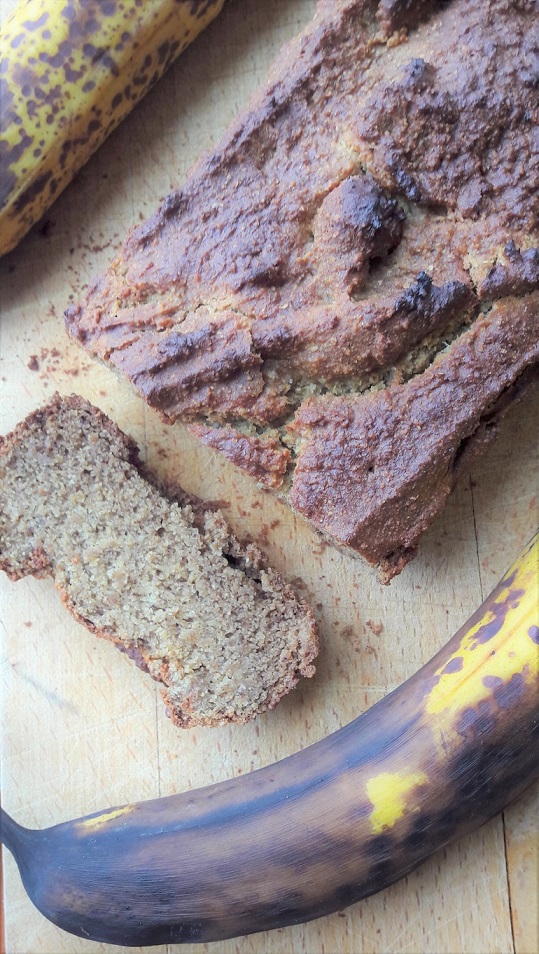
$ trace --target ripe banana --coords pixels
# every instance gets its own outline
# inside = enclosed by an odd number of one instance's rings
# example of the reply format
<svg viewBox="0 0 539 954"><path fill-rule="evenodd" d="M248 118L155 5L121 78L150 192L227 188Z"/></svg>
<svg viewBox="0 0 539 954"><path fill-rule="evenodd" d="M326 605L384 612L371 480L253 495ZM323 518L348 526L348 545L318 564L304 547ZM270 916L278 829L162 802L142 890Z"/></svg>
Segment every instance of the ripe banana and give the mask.
<svg viewBox="0 0 539 954"><path fill-rule="evenodd" d="M0 39L0 256L13 248L41 216L97 148L188 45L222 9L225 0L84 0L25 0L2 26Z"/></svg>
<svg viewBox="0 0 539 954"><path fill-rule="evenodd" d="M297 923L325 915L381 889L406 874L437 849L495 815L539 774L538 623L537 579L539 544L538 534L481 607L442 650L411 679L349 725L291 757L250 774L192 792L113 809L41 831L27 830L2 813L2 839L15 856L28 894L44 915L70 933L123 946L217 940Z"/></svg>

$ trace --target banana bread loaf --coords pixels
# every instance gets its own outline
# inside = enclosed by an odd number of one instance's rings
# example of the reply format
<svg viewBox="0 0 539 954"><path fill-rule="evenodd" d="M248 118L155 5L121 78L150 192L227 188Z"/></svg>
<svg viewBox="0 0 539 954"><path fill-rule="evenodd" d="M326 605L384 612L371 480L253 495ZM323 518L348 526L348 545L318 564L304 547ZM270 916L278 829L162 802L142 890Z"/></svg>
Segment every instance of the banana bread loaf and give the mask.
<svg viewBox="0 0 539 954"><path fill-rule="evenodd" d="M53 576L68 610L96 635L107 637L165 686L163 694L169 716L178 726L242 723L271 708L305 676L313 676L318 645L312 613L276 572L266 566L261 552L252 545L242 545L231 532L220 513L182 499L173 499L142 474L136 446L102 413L79 397L55 397L52 403L29 416L12 434L0 439L0 567L14 580L29 574Z"/></svg>
<svg viewBox="0 0 539 954"><path fill-rule="evenodd" d="M532 382L538 362L539 180L537 69L537 7L533 0L421 0L322 0L310 28L282 53L265 88L211 154L200 161L185 183L146 223L133 230L109 271L94 282L84 301L67 311L67 330L90 352L130 378L138 392L167 419L191 420L198 436L286 499L332 539L355 549L390 579L415 552L418 537L440 510L457 477L496 433L501 412Z"/></svg>

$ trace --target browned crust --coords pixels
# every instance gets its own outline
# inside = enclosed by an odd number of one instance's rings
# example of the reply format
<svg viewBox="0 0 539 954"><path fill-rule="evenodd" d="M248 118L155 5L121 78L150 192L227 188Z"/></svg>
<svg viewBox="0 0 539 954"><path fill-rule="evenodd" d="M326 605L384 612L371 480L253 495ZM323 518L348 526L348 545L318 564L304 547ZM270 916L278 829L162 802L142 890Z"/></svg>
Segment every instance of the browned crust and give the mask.
<svg viewBox="0 0 539 954"><path fill-rule="evenodd" d="M508 295L522 295L532 291L539 286L539 248L535 247L522 251L510 240L497 261L491 266L484 279L481 286L481 297L494 299Z"/></svg>
<svg viewBox="0 0 539 954"><path fill-rule="evenodd" d="M539 161L533 132L539 120L534 61L537 48L533 3L502 0L436 2L403 0L322 0L311 26L280 55L267 84L210 155L202 158L181 189L169 196L149 220L131 232L119 257L93 284L85 300L66 312L68 330L86 349L126 375L140 394L167 419L194 421L199 437L269 488L290 493L291 504L337 541L381 561L387 576L399 570L416 550L417 532L404 481L397 496L403 511L399 541L392 530L362 524L359 491L346 479L350 517L363 531L350 532L321 500L325 450L313 433L309 438L311 500L304 471L305 451L296 474L287 438L278 445L272 435L307 418L313 394L328 421L337 408L336 394L353 403L372 385L384 386L424 371L432 357L474 321L480 324L494 301L532 294L539 286ZM434 473L424 472L423 528L448 495L435 483L432 504L426 499ZM485 413L496 398L471 379L453 397L467 393L474 408L483 402ZM538 339L537 322L529 320L520 344L522 374ZM385 414L388 431L376 430L377 451L382 462L400 411L396 404L393 418ZM384 511L384 495L371 485L369 506ZM510 332L506 327L496 344L503 355ZM445 430L446 453L459 437ZM475 454L489 442L475 438ZM272 434L270 455L263 440Z"/></svg>
<svg viewBox="0 0 539 954"><path fill-rule="evenodd" d="M273 489L281 487L286 474L291 457L290 451L282 445L278 437L267 435L260 437L255 434L245 434L231 427L214 428L199 424L189 425L189 430L206 445L217 451L243 470L264 486Z"/></svg>
<svg viewBox="0 0 539 954"><path fill-rule="evenodd" d="M0 558L0 570L6 573L9 579L14 582L29 575L39 578L44 578L51 575L51 566L49 558L42 548L37 548L29 554L27 563L24 567L14 566L9 559L7 554Z"/></svg>
<svg viewBox="0 0 539 954"><path fill-rule="evenodd" d="M539 341L534 337L539 303L539 292L524 299L508 299L497 304L489 315L483 317L425 372L402 385L397 384L362 397L311 399L303 404L290 428L303 439L290 496L291 504L320 529L358 551L370 563L381 566L384 582L393 577L414 554L419 537L441 510L462 472L466 472L497 434L501 420L511 403L519 399L539 375Z"/></svg>
<svg viewBox="0 0 539 954"><path fill-rule="evenodd" d="M436 5L436 0L381 0L378 6L377 17L386 34L390 35L400 30L408 30L419 23Z"/></svg>

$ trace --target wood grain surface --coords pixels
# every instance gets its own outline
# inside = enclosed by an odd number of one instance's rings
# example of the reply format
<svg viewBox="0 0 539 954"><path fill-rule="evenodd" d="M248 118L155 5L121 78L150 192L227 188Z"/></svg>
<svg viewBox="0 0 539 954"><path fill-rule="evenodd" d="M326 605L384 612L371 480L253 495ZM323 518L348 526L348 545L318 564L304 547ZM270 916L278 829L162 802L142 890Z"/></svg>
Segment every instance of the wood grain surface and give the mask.
<svg viewBox="0 0 539 954"><path fill-rule="evenodd" d="M2 803L23 825L43 827L108 806L179 791L243 773L287 755L344 724L408 677L451 636L517 555L537 524L539 393L511 412L500 440L454 494L444 513L423 539L419 557L388 587L382 587L367 566L322 543L305 522L212 452L197 445L181 425L166 427L113 373L89 359L64 333L62 312L113 255L130 227L149 214L170 189L180 184L199 153L211 147L263 78L282 43L298 32L314 12L315 0L234 0L100 150L21 246L0 262L1 432L5 433L55 392L79 392L104 410L138 441L151 467L204 498L225 502L228 519L241 536L249 535L267 550L275 566L295 581L316 609L322 641L317 676L289 695L276 710L241 728L178 730L166 719L156 685L111 645L92 636L66 613L50 581L29 579L12 584L1 578ZM374 897L318 922L214 945L185 945L186 954L287 954L360 954L445 954L496 952L532 954L538 950L537 880L538 794L537 787L476 833L443 850L406 879ZM91 954L123 950L71 937L44 920L27 899L12 857L4 854L6 950L9 954ZM0 0L0 20L12 9L15 0Z"/></svg>

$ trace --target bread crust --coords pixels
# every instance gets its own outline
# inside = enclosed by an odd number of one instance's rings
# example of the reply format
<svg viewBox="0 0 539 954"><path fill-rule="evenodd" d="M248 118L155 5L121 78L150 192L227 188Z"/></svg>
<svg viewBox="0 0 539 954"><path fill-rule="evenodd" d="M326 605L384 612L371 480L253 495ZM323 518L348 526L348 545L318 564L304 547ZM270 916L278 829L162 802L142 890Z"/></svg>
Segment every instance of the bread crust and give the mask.
<svg viewBox="0 0 539 954"><path fill-rule="evenodd" d="M536 360L539 264L539 153L533 131L539 121L534 68L538 45L533 2L502 0L436 2L323 0L310 27L281 54L264 88L211 154L201 159L181 189L169 196L149 220L131 232L119 257L91 287L84 301L66 312L67 330L91 353L129 377L138 392L167 420L193 421L197 435L267 486L281 493L323 532L381 566L386 580L415 552L416 527L425 528L444 503L453 473L438 474L431 499L423 498L421 520L403 525L400 543L391 528L349 533L328 505L322 518L322 496L332 497L332 486L323 487L326 446L319 427L306 434L309 401L323 402L325 419L339 421L343 399L354 401L354 419L370 417L369 389L387 388L387 437L380 427L371 435L381 454L403 408L399 390L410 377L420 379L436 356L452 367L451 342L468 347L469 378L453 381L450 403L472 402L477 423L497 399L479 384L483 366L466 335L468 327L490 321L497 335L497 351L520 355L511 365L516 376L504 386L521 395L518 380ZM524 339L512 337L511 322L499 322L496 302L506 299L515 315L525 308ZM319 467L316 496L310 499L300 451L306 441ZM384 488L371 481L369 492L374 510L383 511ZM458 436L445 431L447 458ZM401 472L401 500L413 475ZM348 507L354 508L358 489L351 486Z"/></svg>
<svg viewBox="0 0 539 954"><path fill-rule="evenodd" d="M330 414L324 401L316 397L304 402L291 426L303 438L290 497L292 505L311 519L321 530L333 534L379 568L386 582L414 555L420 536L440 510L461 476L467 472L499 432L500 423L511 404L521 399L539 377L539 340L522 352L521 341L530 341L536 325L539 293L522 299L510 299L497 303L488 317L478 318L470 329L440 358L423 373L404 384L376 391L365 397L341 397L332 402Z"/></svg>

